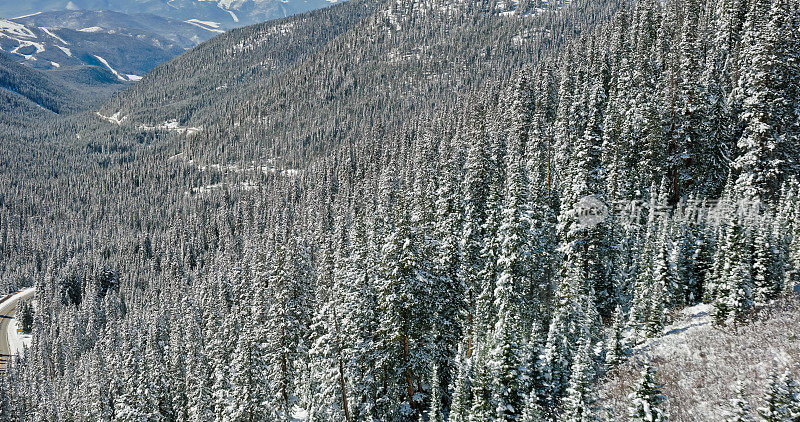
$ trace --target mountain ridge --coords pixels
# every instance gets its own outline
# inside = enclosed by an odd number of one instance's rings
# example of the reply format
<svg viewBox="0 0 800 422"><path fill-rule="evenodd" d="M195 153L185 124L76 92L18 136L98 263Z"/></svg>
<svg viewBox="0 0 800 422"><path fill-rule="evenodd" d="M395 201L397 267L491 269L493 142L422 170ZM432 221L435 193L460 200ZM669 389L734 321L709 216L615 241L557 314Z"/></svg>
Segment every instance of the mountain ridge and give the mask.
<svg viewBox="0 0 800 422"><path fill-rule="evenodd" d="M75 10L107 10L129 14L145 13L182 21L196 20L213 22L227 29L249 25L273 19L280 18L324 7L338 2L339 0L171 0L71 0L67 2L60 0L32 0L27 2L7 3L0 6L0 17L11 18L45 12Z"/></svg>

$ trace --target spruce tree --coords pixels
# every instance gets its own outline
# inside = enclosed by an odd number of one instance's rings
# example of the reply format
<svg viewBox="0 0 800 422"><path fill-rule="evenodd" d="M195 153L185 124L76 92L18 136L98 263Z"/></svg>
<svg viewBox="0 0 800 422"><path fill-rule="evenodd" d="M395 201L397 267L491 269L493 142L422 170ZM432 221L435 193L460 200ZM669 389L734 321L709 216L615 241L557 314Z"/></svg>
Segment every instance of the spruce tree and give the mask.
<svg viewBox="0 0 800 422"><path fill-rule="evenodd" d="M595 374L594 362L592 358L591 345L589 338L583 338L580 342L578 353L574 360L571 370L569 385L563 403L563 409L558 421L565 422L581 422L598 421L599 419L595 413L596 399L593 389L593 382Z"/></svg>
<svg viewBox="0 0 800 422"><path fill-rule="evenodd" d="M634 422L662 422L668 420L668 415L664 406L667 400L661 390L661 385L657 383L656 372L649 363L645 363L638 380L634 386L633 391L629 396L630 404L628 408L628 413L629 421Z"/></svg>
<svg viewBox="0 0 800 422"><path fill-rule="evenodd" d="M726 420L726 422L754 422L755 420L751 414L751 408L744 396L744 390L741 384L737 392L738 397L731 400L731 405L733 406L734 410L731 415Z"/></svg>

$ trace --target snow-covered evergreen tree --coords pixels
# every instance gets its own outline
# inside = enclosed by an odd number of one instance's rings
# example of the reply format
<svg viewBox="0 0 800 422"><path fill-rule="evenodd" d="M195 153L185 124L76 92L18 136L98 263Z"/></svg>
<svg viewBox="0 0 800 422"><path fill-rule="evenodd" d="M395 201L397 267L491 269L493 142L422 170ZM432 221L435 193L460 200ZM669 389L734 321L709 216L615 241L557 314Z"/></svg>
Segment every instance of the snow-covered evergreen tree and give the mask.
<svg viewBox="0 0 800 422"><path fill-rule="evenodd" d="M630 403L628 410L628 416L630 421L652 422L660 422L668 420L668 414L665 406L666 402L666 398L661 391L661 387L656 378L656 372L650 365L646 363L643 368L639 378L633 388L633 392L629 395Z"/></svg>

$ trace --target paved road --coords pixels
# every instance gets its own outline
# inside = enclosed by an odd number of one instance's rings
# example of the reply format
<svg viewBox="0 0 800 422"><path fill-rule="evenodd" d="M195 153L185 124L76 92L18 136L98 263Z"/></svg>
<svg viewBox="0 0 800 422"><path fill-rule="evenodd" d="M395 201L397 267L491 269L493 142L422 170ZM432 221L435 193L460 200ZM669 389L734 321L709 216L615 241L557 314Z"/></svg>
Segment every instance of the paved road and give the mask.
<svg viewBox="0 0 800 422"><path fill-rule="evenodd" d="M11 353L11 345L8 336L14 334L9 334L9 327L16 313L17 307L20 302L32 298L35 292L35 288L27 288L4 299L0 304L0 370L4 369L5 365L9 361Z"/></svg>

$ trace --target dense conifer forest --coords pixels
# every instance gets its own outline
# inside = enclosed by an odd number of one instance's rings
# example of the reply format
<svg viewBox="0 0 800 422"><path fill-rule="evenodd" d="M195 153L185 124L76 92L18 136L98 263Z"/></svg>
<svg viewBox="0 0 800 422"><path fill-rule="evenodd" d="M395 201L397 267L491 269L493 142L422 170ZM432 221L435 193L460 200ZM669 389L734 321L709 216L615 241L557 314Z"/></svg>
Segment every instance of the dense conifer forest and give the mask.
<svg viewBox="0 0 800 422"><path fill-rule="evenodd" d="M0 380L0 421L525 421L668 420L677 403L666 394L656 364L643 358L641 347L671 324L680 309L705 304L719 332L736 332L782 302L787 313L798 307L791 290L800 282L800 10L797 0L577 0L572 2L423 0L352 1L323 10L228 32L168 62L100 107L76 113L50 113L32 122L11 113L0 119L0 288L36 287L33 307L24 309L34 339L26 353L6 367ZM732 391L728 411L735 420L796 421L800 413L799 360L790 371L776 376L752 398ZM639 362L625 400L598 401L598 387L632 361ZM727 414L693 415L694 420L725 420Z"/></svg>

